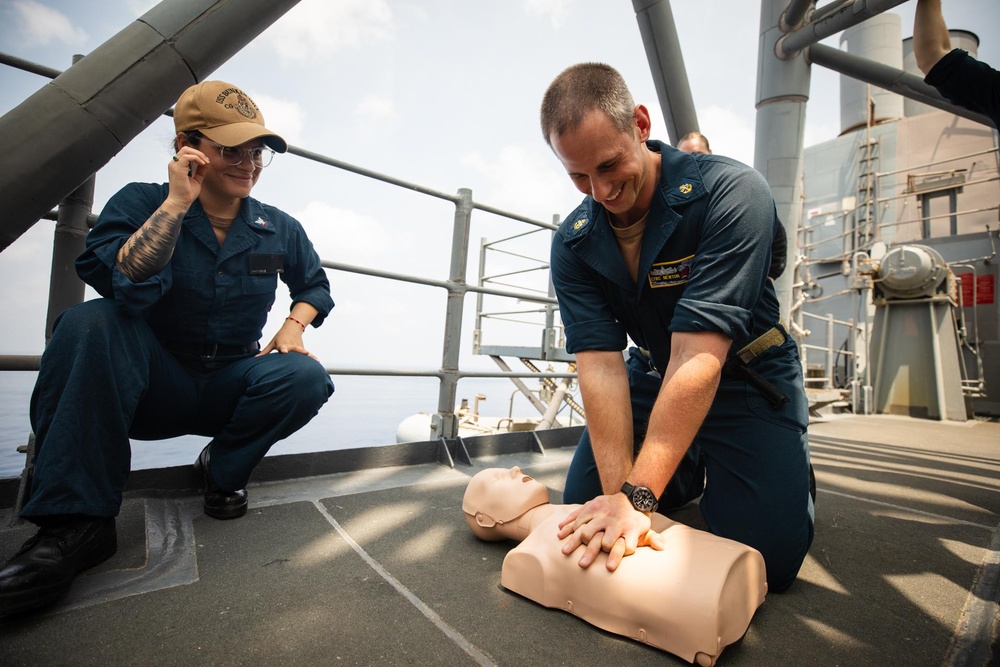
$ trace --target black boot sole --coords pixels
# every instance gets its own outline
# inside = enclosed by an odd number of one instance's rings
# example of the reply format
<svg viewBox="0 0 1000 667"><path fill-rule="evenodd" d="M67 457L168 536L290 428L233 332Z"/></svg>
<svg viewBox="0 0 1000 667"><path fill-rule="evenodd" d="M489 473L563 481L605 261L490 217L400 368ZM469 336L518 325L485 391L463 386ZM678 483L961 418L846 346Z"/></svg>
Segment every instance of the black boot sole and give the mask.
<svg viewBox="0 0 1000 667"><path fill-rule="evenodd" d="M37 586L27 590L14 592L6 595L0 595L0 618L7 618L42 608L55 602L66 595L72 586L74 580L81 572L96 566L111 558L117 551L117 529L113 526L111 536L93 545L69 579L42 586Z"/></svg>
<svg viewBox="0 0 1000 667"><path fill-rule="evenodd" d="M203 507L205 515L218 520L229 520L239 518L243 516L247 513L248 503L245 499L241 505L222 507L215 507L208 505L207 498ZM213 484L210 478L209 466L205 465L207 446L199 456L194 465L194 469L198 482L206 495L216 490L212 488Z"/></svg>
<svg viewBox="0 0 1000 667"><path fill-rule="evenodd" d="M248 504L231 508L220 509L211 507L206 504L204 507L204 513L210 517L219 520L227 520L239 518L245 515L248 509Z"/></svg>

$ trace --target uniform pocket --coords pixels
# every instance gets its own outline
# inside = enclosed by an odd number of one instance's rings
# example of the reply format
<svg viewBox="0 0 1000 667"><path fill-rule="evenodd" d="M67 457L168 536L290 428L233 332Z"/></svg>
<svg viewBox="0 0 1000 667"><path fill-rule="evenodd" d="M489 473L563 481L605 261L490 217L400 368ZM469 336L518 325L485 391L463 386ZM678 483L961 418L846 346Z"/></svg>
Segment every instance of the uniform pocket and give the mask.
<svg viewBox="0 0 1000 667"><path fill-rule="evenodd" d="M767 350L752 364L752 368L770 382L780 391L789 397L790 401L778 409L774 408L772 404L758 389L748 382L745 383L747 405L754 414L761 419L801 433L806 432L808 425L808 401L802 388L803 384L800 364L797 356L786 347L791 343Z"/></svg>
<svg viewBox="0 0 1000 667"><path fill-rule="evenodd" d="M277 287L277 274L266 275L244 276L242 279L242 294L247 295L252 295L274 293Z"/></svg>

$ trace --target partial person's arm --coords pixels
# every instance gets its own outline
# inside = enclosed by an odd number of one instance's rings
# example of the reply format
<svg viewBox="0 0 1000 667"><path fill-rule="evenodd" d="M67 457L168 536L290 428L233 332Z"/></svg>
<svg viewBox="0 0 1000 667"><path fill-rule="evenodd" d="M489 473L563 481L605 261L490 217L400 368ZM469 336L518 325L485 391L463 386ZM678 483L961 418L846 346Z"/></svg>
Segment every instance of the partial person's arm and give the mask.
<svg viewBox="0 0 1000 667"><path fill-rule="evenodd" d="M672 337L671 354L663 384L651 414L646 437L636 461L619 481L601 471L605 494L587 503L560 522L559 539L566 538L562 552L569 555L581 544L588 545L578 564L587 568L603 550L610 553L606 565L611 572L616 569L624 556L634 553L638 546L646 545L660 548L662 542L657 534L650 532L649 516L635 510L625 495L619 492L622 481L650 488L658 496L663 492L705 418L714 399L731 340L723 334L708 332L691 333L675 332ZM590 408L588 408L588 428L590 428ZM595 459L599 449L595 446Z"/></svg>
<svg viewBox="0 0 1000 667"><path fill-rule="evenodd" d="M609 494L617 492L632 469L634 444L629 384L626 366L621 352L589 350L576 353L578 380L587 415L587 426L604 493Z"/></svg>
<svg viewBox="0 0 1000 667"><path fill-rule="evenodd" d="M117 254L117 268L134 283L141 283L160 271L169 263L178 239L183 219L189 207L199 196L204 173L198 174L197 165L208 161L204 154L190 146L183 146L168 164L169 190L166 200L121 247Z"/></svg>
<svg viewBox="0 0 1000 667"><path fill-rule="evenodd" d="M732 342L725 334L711 332L675 332L671 339L671 354L665 374L664 382L651 413L647 434L628 481L634 484L648 487L658 495L662 493L701 426L711 406L720 382L722 369Z"/></svg>
<svg viewBox="0 0 1000 667"><path fill-rule="evenodd" d="M278 210L267 208L269 216L280 216L282 226L289 231L285 249L286 264L280 274L281 280L287 284L292 301L292 308L279 330L258 356L265 355L275 351L284 354L295 352L317 359L303 344L303 335L308 325L320 326L334 306L330 291L329 281L320 259L308 237L298 221Z"/></svg>
<svg viewBox="0 0 1000 667"><path fill-rule="evenodd" d="M284 321L281 327L269 343L261 351L257 356L262 356L275 351L284 354L295 352L317 359L318 358L304 347L303 336L305 329L318 315L319 311L309 303L303 302L296 302L291 311Z"/></svg>
<svg viewBox="0 0 1000 667"><path fill-rule="evenodd" d="M913 49L918 67L926 76L937 62L951 51L950 37L941 9L941 0L918 0L915 14L913 34Z"/></svg>

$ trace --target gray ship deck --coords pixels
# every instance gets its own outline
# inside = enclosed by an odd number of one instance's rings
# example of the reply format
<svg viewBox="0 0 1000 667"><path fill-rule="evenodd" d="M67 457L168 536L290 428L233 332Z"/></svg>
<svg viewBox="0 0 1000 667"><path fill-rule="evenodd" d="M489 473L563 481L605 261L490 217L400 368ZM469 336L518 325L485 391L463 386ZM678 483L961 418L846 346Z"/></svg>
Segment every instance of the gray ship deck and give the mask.
<svg viewBox="0 0 1000 667"><path fill-rule="evenodd" d="M8 665L344 664L687 664L665 653L597 630L564 612L544 609L499 587L501 563L511 544L478 542L465 527L459 503L469 476L483 467L520 465L549 486L557 502L571 447L549 447L544 455L528 452L474 456L472 466L426 463L254 483L248 517L222 523L202 516L199 496L192 491L129 492L119 523L120 550L111 560L80 577L67 598L48 613L0 624L1 663ZM1000 562L999 423L942 423L883 416L840 418L812 425L811 439L818 484L816 541L796 583L788 593L768 596L743 639L723 652L719 665L996 665L996 626ZM10 526L11 510L0 515L0 557L7 558L31 532L30 526ZM697 525L698 510L691 505L671 516Z"/></svg>

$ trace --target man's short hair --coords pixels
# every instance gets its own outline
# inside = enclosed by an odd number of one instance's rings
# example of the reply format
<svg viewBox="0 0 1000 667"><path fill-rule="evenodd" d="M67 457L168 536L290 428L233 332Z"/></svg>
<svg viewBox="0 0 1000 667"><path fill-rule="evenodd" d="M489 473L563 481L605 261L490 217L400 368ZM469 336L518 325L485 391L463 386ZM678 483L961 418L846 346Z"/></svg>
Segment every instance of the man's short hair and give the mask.
<svg viewBox="0 0 1000 667"><path fill-rule="evenodd" d="M633 125L635 105L623 78L614 68L602 63L581 63L565 69L549 86L543 98L540 116L542 133L550 147L552 134L559 136L579 125L587 113L593 110L603 111L612 121L615 127L624 132L630 132Z"/></svg>

